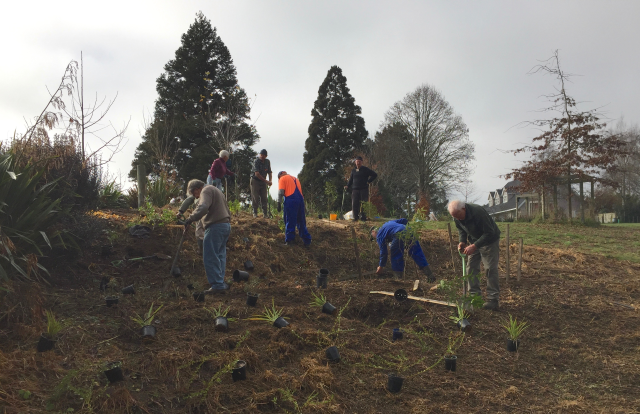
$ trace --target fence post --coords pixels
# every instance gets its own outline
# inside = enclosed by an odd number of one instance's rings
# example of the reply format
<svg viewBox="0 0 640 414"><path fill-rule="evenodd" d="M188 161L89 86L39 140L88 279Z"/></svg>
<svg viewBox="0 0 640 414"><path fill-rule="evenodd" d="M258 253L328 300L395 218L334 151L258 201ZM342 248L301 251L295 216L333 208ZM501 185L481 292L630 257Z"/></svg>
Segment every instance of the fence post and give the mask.
<svg viewBox="0 0 640 414"><path fill-rule="evenodd" d="M522 257L523 253L523 238L520 238L519 249L518 265L517 274L517 281L520 282L521 276Z"/></svg>
<svg viewBox="0 0 640 414"><path fill-rule="evenodd" d="M146 193L146 167L142 164L137 164L137 175L138 197L138 209L144 206L145 199Z"/></svg>

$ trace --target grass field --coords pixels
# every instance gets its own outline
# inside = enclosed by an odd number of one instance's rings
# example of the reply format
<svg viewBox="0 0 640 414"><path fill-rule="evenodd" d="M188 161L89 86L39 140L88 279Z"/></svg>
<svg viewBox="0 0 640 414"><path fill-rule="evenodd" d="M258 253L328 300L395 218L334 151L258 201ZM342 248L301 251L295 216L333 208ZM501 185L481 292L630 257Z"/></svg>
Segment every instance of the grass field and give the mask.
<svg viewBox="0 0 640 414"><path fill-rule="evenodd" d="M634 223L600 225L596 227L589 227L580 225L527 223L509 223L511 243L515 243L518 238L523 238L524 245L537 245L542 247L569 248L583 253L600 254L606 257L640 263L640 224ZM441 229L447 229L447 222L428 222L426 228ZM501 238L505 238L507 223L497 223L502 233ZM454 225L451 221L454 240L457 240L457 232Z"/></svg>

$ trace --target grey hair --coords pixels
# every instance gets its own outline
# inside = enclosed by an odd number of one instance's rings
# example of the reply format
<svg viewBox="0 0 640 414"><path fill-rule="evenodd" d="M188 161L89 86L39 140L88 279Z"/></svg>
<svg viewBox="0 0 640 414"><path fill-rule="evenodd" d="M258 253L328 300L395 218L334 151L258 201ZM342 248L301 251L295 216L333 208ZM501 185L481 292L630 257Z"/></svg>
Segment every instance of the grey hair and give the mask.
<svg viewBox="0 0 640 414"><path fill-rule="evenodd" d="M448 203L448 210L450 214L453 213L458 212L464 209L465 209L466 204L464 201L458 200L453 200Z"/></svg>
<svg viewBox="0 0 640 414"><path fill-rule="evenodd" d="M227 159L230 155L228 151L224 150L222 150L221 152L220 150L219 157L222 158L227 157Z"/></svg>
<svg viewBox="0 0 640 414"><path fill-rule="evenodd" d="M202 181L197 179L193 179L188 182L187 189L187 194L191 196L192 194L193 196L193 191L199 189L203 188L206 184Z"/></svg>

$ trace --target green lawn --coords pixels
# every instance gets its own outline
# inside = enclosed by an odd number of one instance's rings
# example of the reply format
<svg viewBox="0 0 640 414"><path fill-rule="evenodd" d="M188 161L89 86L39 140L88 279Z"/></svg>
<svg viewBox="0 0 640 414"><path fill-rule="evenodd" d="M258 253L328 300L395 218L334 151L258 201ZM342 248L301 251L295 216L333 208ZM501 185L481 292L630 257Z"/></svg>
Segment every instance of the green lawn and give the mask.
<svg viewBox="0 0 640 414"><path fill-rule="evenodd" d="M635 262L640 262L640 224L636 223L612 224L603 225L596 227L589 227L577 225L555 224L509 223L512 243L522 236L524 244L558 248L570 248L583 253L600 254L608 257ZM439 229L447 229L447 222L428 222L426 228ZM503 239L506 235L507 223L498 223ZM455 225L451 223L454 240L457 240L457 232Z"/></svg>

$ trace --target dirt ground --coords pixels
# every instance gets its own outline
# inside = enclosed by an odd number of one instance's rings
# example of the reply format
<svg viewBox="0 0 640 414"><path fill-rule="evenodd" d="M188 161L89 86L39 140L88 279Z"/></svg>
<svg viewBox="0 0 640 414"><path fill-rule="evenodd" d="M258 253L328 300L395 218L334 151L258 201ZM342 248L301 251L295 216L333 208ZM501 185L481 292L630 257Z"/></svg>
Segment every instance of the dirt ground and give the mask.
<svg viewBox="0 0 640 414"><path fill-rule="evenodd" d="M402 302L369 291L411 290L418 271L410 262L405 280L369 278L338 281L357 272L351 227L314 219L307 220L313 240L312 249L285 245L276 221L242 215L234 217L228 246L227 279L249 259L256 265L249 277L260 280L258 308L247 307L243 283L234 283L225 295L208 295L204 303L195 302L187 286L193 283L198 290L208 287L193 233L188 234L180 256L181 278L170 276L171 260L145 260L114 268L111 261L160 253L174 257L182 229L175 227L156 227L148 240L129 237L126 228L134 211L103 212L93 239L85 239L81 258L60 257L51 263L54 287L16 286L14 301L2 304L0 316L0 412L9 413L216 413L294 412L353 413L640 413L640 265L566 250L524 246L521 282L515 281L516 245L512 244L511 281L505 282L504 239L501 254L501 308L498 312L478 311L470 318L473 327L458 350L457 372L446 372L442 358L450 333L457 333L450 307L409 300ZM425 231L420 240L428 260L439 279L455 275L446 230ZM66 324L53 351L37 353L35 347L44 326L43 309L50 309ZM325 296L339 311L334 315L324 314L309 304L319 268L331 271ZM506 351L507 333L502 327L509 314L530 323L517 354ZM377 247L367 236L368 223L356 226L362 270L374 270L377 264ZM152 303L163 306L155 319L156 340L142 340L131 315L144 313ZM291 325L279 330L266 322L247 320L273 304ZM205 310L220 306L230 307L229 332L215 332L211 314ZM126 380L109 385L103 371L106 362L121 361ZM236 360L247 361L247 380L233 383L230 369ZM385 389L389 372L405 377L402 390L394 395ZM446 300L423 280L414 295ZM329 364L324 349L336 345L342 360ZM105 307L105 295L116 294L120 300L117 306ZM392 342L392 329L402 327L405 338ZM134 284L136 295L120 295L120 288ZM107 293L98 289L104 277L113 279Z"/></svg>

